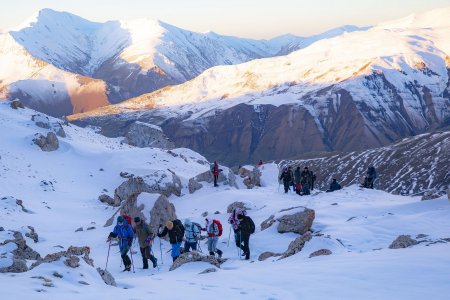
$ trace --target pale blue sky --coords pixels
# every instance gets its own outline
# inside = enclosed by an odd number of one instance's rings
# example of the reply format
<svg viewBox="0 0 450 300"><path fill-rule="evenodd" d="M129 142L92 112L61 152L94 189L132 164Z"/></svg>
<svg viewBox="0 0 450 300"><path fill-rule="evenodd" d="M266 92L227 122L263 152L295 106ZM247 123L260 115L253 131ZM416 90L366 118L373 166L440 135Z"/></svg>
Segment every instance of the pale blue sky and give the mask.
<svg viewBox="0 0 450 300"><path fill-rule="evenodd" d="M199 32L214 31L221 34L255 38L267 38L287 33L299 35L309 35L322 32L335 27L349 24L363 26L376 24L380 22L402 17L414 12L418 12L440 7L450 6L450 0L303 0L163 0L0 0L0 29L5 30L19 24L39 9L46 8L70 12L90 20L101 21L120 19L124 20L144 17L161 20L181 28Z"/></svg>

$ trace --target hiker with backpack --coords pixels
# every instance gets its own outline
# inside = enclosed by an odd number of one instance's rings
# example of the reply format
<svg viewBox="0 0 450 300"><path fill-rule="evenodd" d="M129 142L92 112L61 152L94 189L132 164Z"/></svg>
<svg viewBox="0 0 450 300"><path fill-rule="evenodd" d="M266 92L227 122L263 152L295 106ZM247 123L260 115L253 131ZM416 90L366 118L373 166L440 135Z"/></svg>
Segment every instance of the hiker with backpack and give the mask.
<svg viewBox="0 0 450 300"><path fill-rule="evenodd" d="M219 172L222 171L219 167L217 161L214 161L214 163L212 167L211 168L211 173L213 174L214 180L214 187L218 187L217 181L218 181Z"/></svg>
<svg viewBox="0 0 450 300"><path fill-rule="evenodd" d="M114 228L113 232L110 233L108 237L107 242L111 241L113 239L118 239L118 243L120 251L121 257L123 261L125 268L123 271L130 271L132 263L130 259L127 254L131 247L134 236L133 230L131 226L122 216L117 216L117 223Z"/></svg>
<svg viewBox="0 0 450 300"><path fill-rule="evenodd" d="M301 174L302 193L304 195L310 195L310 192L312 180L312 174L309 170L308 167L305 167Z"/></svg>
<svg viewBox="0 0 450 300"><path fill-rule="evenodd" d="M301 195L301 171L299 166L298 165L294 172L294 176L295 190L298 195Z"/></svg>
<svg viewBox="0 0 450 300"><path fill-rule="evenodd" d="M337 179L333 178L332 180L332 184L331 182L330 187L326 192L333 192L341 189L341 185L337 182Z"/></svg>
<svg viewBox="0 0 450 300"><path fill-rule="evenodd" d="M283 171L279 178L280 182L282 180L283 182L285 193L288 193L289 187L292 181L292 178L291 173L286 166L283 170Z"/></svg>
<svg viewBox="0 0 450 300"><path fill-rule="evenodd" d="M171 245L172 249L171 250L171 255L174 263L181 253L181 246L184 236L184 232L185 230L183 225L180 220L176 219L172 221L167 221L163 230L163 231L158 233L157 236L161 238L162 237L166 236L168 233L169 237L169 241ZM161 224L159 228L163 227L162 226Z"/></svg>
<svg viewBox="0 0 450 300"><path fill-rule="evenodd" d="M239 222L237 227L237 231L235 233L236 246L243 250L243 257L245 254L245 260L250 260L250 252L249 243L250 235L255 232L255 225L252 219L242 212L237 215L237 219Z"/></svg>
<svg viewBox="0 0 450 300"><path fill-rule="evenodd" d="M371 164L368 168L366 175L367 181L365 185L366 189L367 188L373 189L374 187L374 183L377 177L377 173L374 166L372 165Z"/></svg>
<svg viewBox="0 0 450 300"><path fill-rule="evenodd" d="M185 219L184 223L185 231L185 237L184 252L189 252L190 250L191 249L196 251L197 249L198 240L199 240L201 233L201 225L197 223L193 222L189 219Z"/></svg>
<svg viewBox="0 0 450 300"><path fill-rule="evenodd" d="M217 253L219 258L221 258L223 253L220 249L217 248L217 244L220 236L221 236L223 231L222 225L219 220L214 220L210 221L207 217L205 220L206 222L205 229L203 229L207 232L208 236L208 250L210 255L213 256Z"/></svg>
<svg viewBox="0 0 450 300"><path fill-rule="evenodd" d="M134 217L134 221L136 225L134 231L137 237L143 261L143 269L148 269L148 259L150 259L153 265L153 269L157 267L157 261L156 257L152 253L152 246L154 235L150 230L150 226L138 217Z"/></svg>

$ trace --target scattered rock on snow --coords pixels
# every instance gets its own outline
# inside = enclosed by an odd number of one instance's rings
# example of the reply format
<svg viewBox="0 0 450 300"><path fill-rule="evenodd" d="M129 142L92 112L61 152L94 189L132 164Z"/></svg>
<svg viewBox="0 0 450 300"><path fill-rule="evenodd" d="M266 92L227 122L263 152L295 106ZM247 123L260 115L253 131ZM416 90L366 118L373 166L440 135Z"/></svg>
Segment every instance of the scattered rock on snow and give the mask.
<svg viewBox="0 0 450 300"><path fill-rule="evenodd" d="M103 194L99 196L98 199L100 202L105 203L112 206L119 206L120 204L119 202L118 205L114 199L115 198L110 197L109 195Z"/></svg>
<svg viewBox="0 0 450 300"><path fill-rule="evenodd" d="M133 174L131 174L127 172L120 172L120 177L125 178L131 178L135 175Z"/></svg>
<svg viewBox="0 0 450 300"><path fill-rule="evenodd" d="M77 282L83 285L90 285L90 284L84 281L80 281L82 280L79 281Z"/></svg>
<svg viewBox="0 0 450 300"><path fill-rule="evenodd" d="M11 108L14 109L22 108L23 109L25 108L22 102L16 99L17 100L13 100L10 105Z"/></svg>
<svg viewBox="0 0 450 300"><path fill-rule="evenodd" d="M81 227L77 229L76 228L75 232L79 232L83 231L83 227Z"/></svg>
<svg viewBox="0 0 450 300"><path fill-rule="evenodd" d="M268 251L261 253L258 258L259 261L263 261L270 257L280 256L281 254Z"/></svg>
<svg viewBox="0 0 450 300"><path fill-rule="evenodd" d="M332 253L332 251L327 249L321 249L319 250L318 250L314 252L309 255L309 258L316 257L316 256L331 255Z"/></svg>
<svg viewBox="0 0 450 300"><path fill-rule="evenodd" d="M40 147L42 151L44 151L48 152L57 150L59 147L59 141L55 133L53 132L48 132L46 137L40 134L36 134L34 139L33 140L34 143Z"/></svg>
<svg viewBox="0 0 450 300"><path fill-rule="evenodd" d="M109 271L101 269L102 268L96 268L97 272L98 272L105 283L105 284L113 286L117 286L117 285L114 278Z"/></svg>
<svg viewBox="0 0 450 300"><path fill-rule="evenodd" d="M64 261L64 263L65 265L71 267L71 268L75 268L79 266L79 263L80 259L76 256L72 256L74 255L70 256Z"/></svg>
<svg viewBox="0 0 450 300"><path fill-rule="evenodd" d="M144 148L145 147L155 147L163 149L173 149L176 145L170 141L163 131L159 126L154 125L138 121L136 121L129 127L129 131L125 135L125 139L122 141L133 146Z"/></svg>
<svg viewBox="0 0 450 300"><path fill-rule="evenodd" d="M261 172L258 167L254 167L252 171L249 170L243 167L242 166L239 170L239 174L241 178L245 178L243 182L249 190L257 186L261 186L260 178L261 176Z"/></svg>
<svg viewBox="0 0 450 300"><path fill-rule="evenodd" d="M57 278L63 278L63 275L62 275L56 271L54 271L52 275Z"/></svg>
<svg viewBox="0 0 450 300"><path fill-rule="evenodd" d="M270 217L261 223L260 228L261 226L261 231L262 231L268 228L274 223L276 222L275 217L276 216L272 215Z"/></svg>
<svg viewBox="0 0 450 300"><path fill-rule="evenodd" d="M437 193L433 191L426 191L422 197L421 200L431 200L436 199L440 197L439 193Z"/></svg>
<svg viewBox="0 0 450 300"><path fill-rule="evenodd" d="M180 255L177 259L172 265L169 270L172 271L183 265L187 263L196 262L206 262L220 268L220 265L226 261L226 259L217 258L213 256L208 255L204 255L196 251L192 251L190 252L184 253Z"/></svg>
<svg viewBox="0 0 450 300"><path fill-rule="evenodd" d="M233 212L234 209L237 208L248 210L251 210L251 208L247 207L247 205L243 202L238 201L231 203L227 208L227 213L229 213Z"/></svg>
<svg viewBox="0 0 450 300"><path fill-rule="evenodd" d="M190 178L188 184L188 189L190 194L191 194L200 189L204 186L203 185L195 180L194 178Z"/></svg>
<svg viewBox="0 0 450 300"><path fill-rule="evenodd" d="M198 274L205 274L215 272L217 272L217 269L215 268L208 268L203 271Z"/></svg>
<svg viewBox="0 0 450 300"><path fill-rule="evenodd" d="M290 215L285 215L279 218L278 219L279 223L277 229L279 233L294 232L294 233L305 234L311 227L315 217L315 211L311 209L305 208L304 211L300 212Z"/></svg>
<svg viewBox="0 0 450 300"><path fill-rule="evenodd" d="M301 236L297 238L289 244L288 249L284 252L279 260L286 258L295 254L301 251L307 241L311 240L312 236L310 232L307 232Z"/></svg>
<svg viewBox="0 0 450 300"><path fill-rule="evenodd" d="M0 226L0 232L5 230L4 229L4 228Z"/></svg>
<svg viewBox="0 0 450 300"><path fill-rule="evenodd" d="M88 227L87 230L92 230L97 228L93 226L92 227Z"/></svg>
<svg viewBox="0 0 450 300"><path fill-rule="evenodd" d="M31 238L36 244L39 240L38 235L35 231L34 227L30 226L27 227L30 229L30 232L25 234L25 236Z"/></svg>
<svg viewBox="0 0 450 300"><path fill-rule="evenodd" d="M410 235L400 235L397 239L393 241L389 247L391 249L396 249L405 248L418 244L418 242L410 237Z"/></svg>
<svg viewBox="0 0 450 300"><path fill-rule="evenodd" d="M204 217L208 216L208 212L206 211L202 213L201 216Z"/></svg>

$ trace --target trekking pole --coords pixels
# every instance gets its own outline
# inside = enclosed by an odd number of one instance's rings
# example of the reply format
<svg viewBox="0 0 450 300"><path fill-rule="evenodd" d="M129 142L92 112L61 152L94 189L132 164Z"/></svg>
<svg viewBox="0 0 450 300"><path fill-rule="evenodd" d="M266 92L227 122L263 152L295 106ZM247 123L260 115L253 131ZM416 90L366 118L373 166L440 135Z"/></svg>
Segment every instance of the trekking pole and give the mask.
<svg viewBox="0 0 450 300"><path fill-rule="evenodd" d="M160 249L161 261L161 265L163 265L163 261L162 250L161 238L159 236L159 243Z"/></svg>
<svg viewBox="0 0 450 300"><path fill-rule="evenodd" d="M130 247L131 262L132 262L133 273L135 273L134 265L132 251Z"/></svg>
<svg viewBox="0 0 450 300"><path fill-rule="evenodd" d="M109 258L111 243L111 239L109 240L109 244L107 258L105 269L106 272L107 269Z"/></svg>
<svg viewBox="0 0 450 300"><path fill-rule="evenodd" d="M231 227L233 226L230 226L229 234L228 238L227 247L229 247L229 245L231 234Z"/></svg>
<svg viewBox="0 0 450 300"><path fill-rule="evenodd" d="M241 252L242 248L241 250L242 240L242 234L241 229L239 232L240 236L239 251L239 258L241 261Z"/></svg>

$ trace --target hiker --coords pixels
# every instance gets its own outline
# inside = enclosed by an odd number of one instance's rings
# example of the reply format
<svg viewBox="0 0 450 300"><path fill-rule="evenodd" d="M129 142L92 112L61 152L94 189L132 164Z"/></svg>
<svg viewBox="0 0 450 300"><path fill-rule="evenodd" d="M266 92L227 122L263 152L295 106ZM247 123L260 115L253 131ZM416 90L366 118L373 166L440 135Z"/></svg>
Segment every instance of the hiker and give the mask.
<svg viewBox="0 0 450 300"><path fill-rule="evenodd" d="M212 166L211 171L214 177L214 187L218 187L217 181L218 181L219 172L222 171L219 168L217 161L214 161L214 165Z"/></svg>
<svg viewBox="0 0 450 300"><path fill-rule="evenodd" d="M372 189L374 188L374 183L377 177L377 174L374 166L372 165L371 164L368 168L366 175L367 175L367 186L365 187Z"/></svg>
<svg viewBox="0 0 450 300"><path fill-rule="evenodd" d="M196 251L197 249L198 240L199 240L201 233L201 226L197 223L191 222L190 219L185 219L184 223L185 231L185 237L184 252L189 252L190 250L191 249Z"/></svg>
<svg viewBox="0 0 450 300"><path fill-rule="evenodd" d="M301 189L301 171L299 166L298 165L294 172L294 176L295 190L298 195L300 195Z"/></svg>
<svg viewBox="0 0 450 300"><path fill-rule="evenodd" d="M223 253L220 249L217 248L217 245L219 237L222 233L221 231L222 227L219 221L215 220L210 221L208 218L205 218L205 231L207 232L208 236L208 250L210 255L213 256L217 253L219 258L221 258Z"/></svg>
<svg viewBox="0 0 450 300"><path fill-rule="evenodd" d="M310 171L311 179L311 190L314 190L314 186L316 179L317 179L316 174L313 173L313 171Z"/></svg>
<svg viewBox="0 0 450 300"><path fill-rule="evenodd" d="M263 165L263 161L261 160L260 160L257 165L259 167Z"/></svg>
<svg viewBox="0 0 450 300"><path fill-rule="evenodd" d="M176 219L177 220L171 221L167 221L164 228L162 232L158 233L157 236L161 238L168 234L169 236L169 241L171 245L172 249L171 250L171 255L174 263L181 253L181 246L184 235L184 228L180 221ZM160 228L163 226L161 225L158 227Z"/></svg>
<svg viewBox="0 0 450 300"><path fill-rule="evenodd" d="M255 232L255 225L252 219L246 215L242 211L236 216L239 223L235 232L236 246L243 250L243 257L245 254L245 260L250 260L250 252L249 243L250 235Z"/></svg>
<svg viewBox="0 0 450 300"><path fill-rule="evenodd" d="M134 231L137 237L143 262L143 269L148 269L148 259L150 259L153 264L153 268L157 268L157 261L156 257L152 253L152 246L154 235L151 231L149 225L142 220L138 217L135 217L134 220L135 226Z"/></svg>
<svg viewBox="0 0 450 300"><path fill-rule="evenodd" d="M331 182L330 187L326 192L333 192L341 189L341 185L337 182L337 179L333 178L332 180L332 184Z"/></svg>
<svg viewBox="0 0 450 300"><path fill-rule="evenodd" d="M302 193L304 195L309 195L310 193L311 184L312 178L311 172L309 171L308 167L305 167L301 174Z"/></svg>
<svg viewBox="0 0 450 300"><path fill-rule="evenodd" d="M117 224L114 228L113 232L109 234L107 241L117 238L120 251L121 257L123 261L125 268L123 271L131 271L131 261L127 254L131 247L134 236L133 230L131 226L122 216L117 216Z"/></svg>
<svg viewBox="0 0 450 300"><path fill-rule="evenodd" d="M283 180L284 187L285 193L288 193L289 187L291 183L292 179L291 174L288 169L289 168L285 167L282 173L279 178L280 181Z"/></svg>

